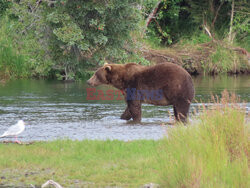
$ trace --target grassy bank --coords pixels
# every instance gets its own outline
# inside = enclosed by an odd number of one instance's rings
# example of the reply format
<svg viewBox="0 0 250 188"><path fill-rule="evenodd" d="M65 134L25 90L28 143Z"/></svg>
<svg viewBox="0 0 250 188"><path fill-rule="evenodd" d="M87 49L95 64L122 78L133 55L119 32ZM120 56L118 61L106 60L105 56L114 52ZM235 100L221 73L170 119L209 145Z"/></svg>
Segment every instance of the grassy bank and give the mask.
<svg viewBox="0 0 250 188"><path fill-rule="evenodd" d="M149 182L156 182L158 177L157 170L156 152L160 142L152 141L134 141L129 143L120 141L77 141L63 140L65 141L60 141L36 143L28 146L8 145L0 144L0 177L6 177L0 180L1 184L19 185L26 184L40 185L46 181L52 179L67 187L70 185L74 186L87 184L95 186L102 186L113 185L133 187L137 187Z"/></svg>
<svg viewBox="0 0 250 188"><path fill-rule="evenodd" d="M128 142L118 141L82 141L60 140L49 142L39 142L29 145L0 144L0 185L40 185L51 178L66 187L81 187L85 186L94 187L114 186L129 187L138 187L150 182L158 183L163 187L249 187L248 161L249 159L248 134L249 124L247 125L245 121L245 114L235 103L235 97L229 97L225 93L223 98L218 104L214 105L215 109L206 110L193 124L186 126L178 125L168 131L166 138L158 141L148 140L141 140Z"/></svg>
<svg viewBox="0 0 250 188"><path fill-rule="evenodd" d="M242 48L235 46L224 41L206 41L198 42L193 39L188 40L183 40L169 48L163 47L153 48L153 49L149 46L144 52L144 57L151 62L158 63L166 62L171 62L179 65L186 69L190 74L197 75L204 75L235 74L250 74L250 65L248 62L248 58L250 57L250 53L246 50Z"/></svg>

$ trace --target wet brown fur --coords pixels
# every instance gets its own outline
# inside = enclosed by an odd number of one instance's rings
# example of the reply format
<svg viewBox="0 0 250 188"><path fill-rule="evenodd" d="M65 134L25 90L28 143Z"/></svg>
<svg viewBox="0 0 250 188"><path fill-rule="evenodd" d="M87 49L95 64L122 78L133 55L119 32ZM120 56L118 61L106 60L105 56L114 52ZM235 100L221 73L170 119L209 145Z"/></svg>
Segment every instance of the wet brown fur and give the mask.
<svg viewBox="0 0 250 188"><path fill-rule="evenodd" d="M94 86L105 84L111 85L121 90L125 93L125 98L127 105L125 112L121 115L121 119L128 120L132 118L134 122L141 122L141 104L146 103L164 106L169 105L173 105L175 118L178 121L186 122L190 104L194 96L194 88L191 76L181 67L172 63L163 63L151 66L144 66L133 63L123 65L117 64L108 64L98 69L95 73L87 82L89 85ZM146 100L126 100L126 88L135 88L138 90L163 90L163 94L164 96L162 100L156 101L148 99Z"/></svg>

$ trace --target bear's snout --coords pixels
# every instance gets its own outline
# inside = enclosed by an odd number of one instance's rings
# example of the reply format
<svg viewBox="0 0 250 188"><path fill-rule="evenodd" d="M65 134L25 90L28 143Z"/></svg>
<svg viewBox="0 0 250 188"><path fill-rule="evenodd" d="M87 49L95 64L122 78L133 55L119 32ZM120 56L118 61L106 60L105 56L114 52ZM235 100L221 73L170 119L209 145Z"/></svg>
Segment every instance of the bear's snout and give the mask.
<svg viewBox="0 0 250 188"><path fill-rule="evenodd" d="M90 85L91 85L90 78L88 81L87 79L87 84Z"/></svg>
<svg viewBox="0 0 250 188"><path fill-rule="evenodd" d="M98 78L94 75L95 76L92 76L88 81L87 79L87 84L94 87L102 84Z"/></svg>
<svg viewBox="0 0 250 188"><path fill-rule="evenodd" d="M96 85L93 80L94 79L89 78L91 79L87 80L87 84L94 87Z"/></svg>

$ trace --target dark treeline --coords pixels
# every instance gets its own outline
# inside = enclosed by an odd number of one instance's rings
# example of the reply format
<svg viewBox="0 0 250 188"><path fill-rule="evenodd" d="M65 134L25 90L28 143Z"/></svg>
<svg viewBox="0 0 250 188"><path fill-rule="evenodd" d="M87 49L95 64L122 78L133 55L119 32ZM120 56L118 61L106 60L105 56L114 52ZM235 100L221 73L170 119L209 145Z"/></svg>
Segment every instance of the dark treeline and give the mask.
<svg viewBox="0 0 250 188"><path fill-rule="evenodd" d="M0 78L22 78L37 77L63 79L67 80L74 79L81 79L88 76L88 72L91 68L102 64L106 61L121 63L132 61L146 64L150 63L142 57L141 49L147 47L151 48L166 47L170 47L176 44L185 42L194 44L205 43L211 41L222 41L226 44L232 46L239 45L249 51L249 31L249 14L250 6L248 0L164 0L160 1L154 0L125 0L121 1L113 0L106 1L100 0L8 0L0 0Z"/></svg>
<svg viewBox="0 0 250 188"><path fill-rule="evenodd" d="M249 43L249 38L246 37L249 32L249 16L250 6L249 2L242 0L180 0L163 0L165 1L158 1L161 2L158 7L157 13L150 26L148 30L152 35L160 38L161 42L166 44L170 44L178 42L181 38L186 37L190 37L194 35L199 35L204 31L210 37L214 39L218 39L222 40L227 38L229 42L238 41L242 41L243 38L247 38ZM147 7L149 7L148 12L151 11L152 4L155 4L151 1L148 1Z"/></svg>

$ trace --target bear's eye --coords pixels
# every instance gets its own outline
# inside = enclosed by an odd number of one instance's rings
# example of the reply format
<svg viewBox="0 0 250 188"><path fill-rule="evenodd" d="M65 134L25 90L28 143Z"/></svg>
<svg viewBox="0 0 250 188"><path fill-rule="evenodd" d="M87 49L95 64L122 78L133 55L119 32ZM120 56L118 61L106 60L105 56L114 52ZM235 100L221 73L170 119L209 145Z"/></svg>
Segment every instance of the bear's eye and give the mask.
<svg viewBox="0 0 250 188"><path fill-rule="evenodd" d="M104 71L99 71L95 73L96 78L101 82L103 83L107 83L107 79L105 73L104 75Z"/></svg>

